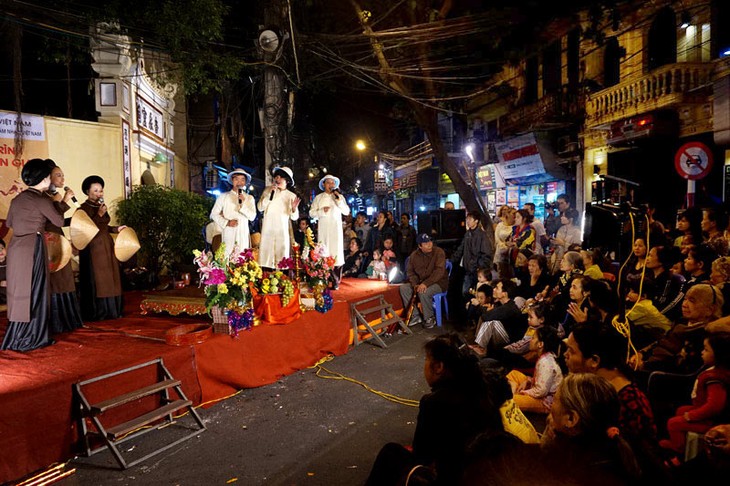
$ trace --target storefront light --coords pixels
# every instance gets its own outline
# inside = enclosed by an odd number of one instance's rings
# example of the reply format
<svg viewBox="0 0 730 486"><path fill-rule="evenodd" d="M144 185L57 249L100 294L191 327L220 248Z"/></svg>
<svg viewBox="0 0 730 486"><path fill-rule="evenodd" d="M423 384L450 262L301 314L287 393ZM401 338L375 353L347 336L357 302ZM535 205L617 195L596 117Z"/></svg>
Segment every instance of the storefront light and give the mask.
<svg viewBox="0 0 730 486"><path fill-rule="evenodd" d="M465 144L464 151L472 162L474 161L474 155L475 145L472 143L470 143L466 145Z"/></svg>

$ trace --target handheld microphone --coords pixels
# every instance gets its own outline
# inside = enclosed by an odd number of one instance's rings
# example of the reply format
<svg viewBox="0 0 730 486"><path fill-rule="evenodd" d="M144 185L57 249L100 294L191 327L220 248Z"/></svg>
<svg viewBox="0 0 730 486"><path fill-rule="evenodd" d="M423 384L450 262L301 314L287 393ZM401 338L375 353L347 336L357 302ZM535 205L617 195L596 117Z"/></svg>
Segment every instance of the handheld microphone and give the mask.
<svg viewBox="0 0 730 486"><path fill-rule="evenodd" d="M274 193L276 189L275 187L273 188L272 189L270 195L270 201L272 201L274 197Z"/></svg>
<svg viewBox="0 0 730 486"><path fill-rule="evenodd" d="M101 196L98 200L98 201L102 206L104 203L104 198L102 197Z"/></svg>
<svg viewBox="0 0 730 486"><path fill-rule="evenodd" d="M75 196L72 196L71 199L73 203L77 206L78 206L78 202ZM69 191L71 189L67 186L65 186L64 189L65 191Z"/></svg>
<svg viewBox="0 0 730 486"><path fill-rule="evenodd" d="M238 190L238 201L239 205L243 203L243 201L242 196L244 191L243 188L239 187Z"/></svg>
<svg viewBox="0 0 730 486"><path fill-rule="evenodd" d="M338 200L339 198L339 193L338 189L333 189L333 194L335 199Z"/></svg>

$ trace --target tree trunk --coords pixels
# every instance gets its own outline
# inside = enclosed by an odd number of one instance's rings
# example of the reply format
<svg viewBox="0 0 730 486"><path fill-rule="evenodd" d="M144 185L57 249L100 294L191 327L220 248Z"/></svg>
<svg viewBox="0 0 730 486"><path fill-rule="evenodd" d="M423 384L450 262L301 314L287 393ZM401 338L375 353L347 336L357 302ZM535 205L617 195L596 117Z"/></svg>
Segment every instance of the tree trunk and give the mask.
<svg viewBox="0 0 730 486"><path fill-rule="evenodd" d="M362 9L356 0L350 0L363 29L363 34L369 38L371 46L380 66L379 74L382 80L407 100L414 113L419 126L427 133L434 155L451 179L457 192L469 211L478 211L482 213L482 223L487 230L487 234L494 245L494 234L492 230L492 220L482 199L478 192L475 174L462 174L457 165L450 160L447 149L440 136L438 128L438 113L435 108L415 101L411 91L406 85L401 78L394 74L389 62L385 55L383 47L377 38L368 22L369 18ZM416 61L422 66L428 66L427 52L423 48L419 52L420 59ZM440 15L445 16L451 6L451 1L445 1ZM427 81L426 85L429 93L433 93L433 85Z"/></svg>

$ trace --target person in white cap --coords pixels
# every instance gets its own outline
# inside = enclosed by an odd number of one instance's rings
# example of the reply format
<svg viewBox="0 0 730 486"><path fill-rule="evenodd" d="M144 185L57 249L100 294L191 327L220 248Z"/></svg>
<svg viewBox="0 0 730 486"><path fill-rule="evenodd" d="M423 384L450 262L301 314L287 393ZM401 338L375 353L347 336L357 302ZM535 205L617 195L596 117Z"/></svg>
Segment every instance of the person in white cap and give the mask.
<svg viewBox="0 0 730 486"><path fill-rule="evenodd" d="M310 208L309 217L318 219L318 242L323 243L328 249L331 255L335 257L335 268L332 274L334 289L338 288L341 278L342 266L345 262L344 253L342 216L350 214L350 209L344 197L339 191L340 179L328 174L320 180L319 187L322 192L315 197Z"/></svg>
<svg viewBox="0 0 730 486"><path fill-rule="evenodd" d="M258 209L264 213L261 228L261 242L259 252L259 265L268 268L275 268L282 259L290 256L291 238L291 221L296 221L299 217L298 207L300 200L296 194L288 189L294 186L293 172L290 168L277 166L272 169L273 185L264 190L258 203Z"/></svg>
<svg viewBox="0 0 730 486"><path fill-rule="evenodd" d="M254 198L245 192L245 188L251 182L251 176L242 169L235 169L228 174L228 180L232 187L230 191L222 194L218 197L211 211L210 217L219 227L221 231L221 240L224 245L228 256L234 252L238 253L251 247L249 231L249 222L255 219L257 215Z"/></svg>

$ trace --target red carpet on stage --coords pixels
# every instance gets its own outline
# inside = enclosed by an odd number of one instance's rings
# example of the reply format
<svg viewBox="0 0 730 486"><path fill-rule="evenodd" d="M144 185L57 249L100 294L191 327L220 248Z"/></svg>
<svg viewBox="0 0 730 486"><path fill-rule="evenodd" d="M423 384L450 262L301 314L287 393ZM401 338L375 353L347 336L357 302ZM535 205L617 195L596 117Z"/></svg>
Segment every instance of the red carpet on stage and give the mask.
<svg viewBox="0 0 730 486"><path fill-rule="evenodd" d="M310 311L294 322L284 325L262 325L240 333L237 338L217 334L199 345L177 347L164 344L164 332L172 327L195 322L211 322L208 316L169 316L164 314L140 315L139 305L143 297L139 292L125 294L125 317L117 320L87 323L88 328L56 336L54 345L27 353L0 350L0 483L17 479L53 463L67 460L73 456L77 438L74 418L72 385L80 381L161 357L174 377L182 381L183 391L196 404L223 398L240 389L266 385L296 371L311 366L327 354L341 355L348 351L351 329L349 303L382 293L397 310L402 307L397 287L379 281L352 279L343 281L339 290L333 293L334 307L326 314ZM104 390L110 397L130 390L131 379L114 381L114 390ZM4 317L0 323L0 338L7 323ZM127 418L120 415L119 421Z"/></svg>

